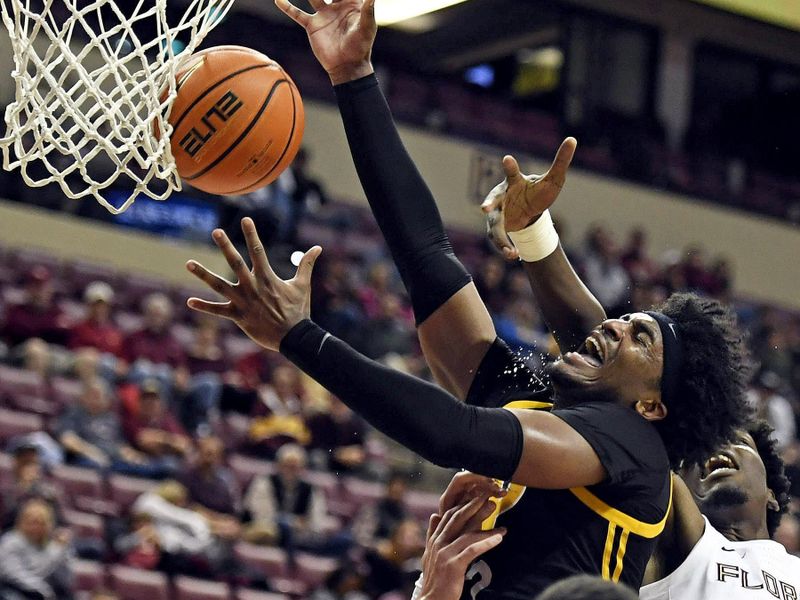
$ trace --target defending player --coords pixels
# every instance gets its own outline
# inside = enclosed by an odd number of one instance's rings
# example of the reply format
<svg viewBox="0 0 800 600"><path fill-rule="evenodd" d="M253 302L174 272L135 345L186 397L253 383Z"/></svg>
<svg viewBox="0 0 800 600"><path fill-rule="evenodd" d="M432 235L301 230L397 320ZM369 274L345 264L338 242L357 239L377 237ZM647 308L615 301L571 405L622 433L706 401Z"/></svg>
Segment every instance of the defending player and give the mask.
<svg viewBox="0 0 800 600"><path fill-rule="evenodd" d="M784 547L770 539L788 505L789 482L784 475L782 462L771 435L772 429L765 421L757 421L739 434L735 441L723 447L706 461L680 470L680 477L676 477L673 514L667 523L647 571L646 584L640 591L641 600L668 600L673 597L691 600L744 600L773 599L792 600L800 598L800 559L787 553Z"/></svg>

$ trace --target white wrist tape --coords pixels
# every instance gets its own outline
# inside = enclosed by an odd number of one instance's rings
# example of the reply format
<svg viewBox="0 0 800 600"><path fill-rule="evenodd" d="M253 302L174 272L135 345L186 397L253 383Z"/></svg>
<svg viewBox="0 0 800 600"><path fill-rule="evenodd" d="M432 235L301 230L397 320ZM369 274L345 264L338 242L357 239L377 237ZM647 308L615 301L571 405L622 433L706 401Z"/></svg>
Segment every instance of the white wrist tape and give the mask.
<svg viewBox="0 0 800 600"><path fill-rule="evenodd" d="M552 221L549 211L545 210L536 222L522 230L507 233L519 252L520 259L526 262L534 262L544 259L555 251L559 243L559 238Z"/></svg>
<svg viewBox="0 0 800 600"><path fill-rule="evenodd" d="M421 596L422 590L424 583L424 573L421 573L415 583L413 592L410 600L419 600L420 596Z"/></svg>

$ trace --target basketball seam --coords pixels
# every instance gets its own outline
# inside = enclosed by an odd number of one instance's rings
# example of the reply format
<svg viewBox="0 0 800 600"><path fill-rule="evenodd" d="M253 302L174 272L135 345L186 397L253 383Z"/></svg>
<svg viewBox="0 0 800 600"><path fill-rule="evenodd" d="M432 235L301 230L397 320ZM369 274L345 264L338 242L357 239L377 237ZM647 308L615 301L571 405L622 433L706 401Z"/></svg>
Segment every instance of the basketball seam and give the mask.
<svg viewBox="0 0 800 600"><path fill-rule="evenodd" d="M279 85L283 83L288 83L288 79L282 79L275 82L269 93L259 110L248 125L231 145L213 161L208 165L197 173L181 178L187 181L191 181L207 173L214 168L232 152L238 145L250 132L255 126L272 99Z"/></svg>
<svg viewBox="0 0 800 600"><path fill-rule="evenodd" d="M217 87L227 81L241 74L252 70L274 66L272 65L261 65L252 65L234 72L222 79L216 82L201 93L185 110L173 126L173 131L176 131L182 122L195 106L199 103ZM184 80L182 84L187 83Z"/></svg>
<svg viewBox="0 0 800 600"><path fill-rule="evenodd" d="M297 121L296 117L297 113L296 107L295 94L291 94L293 109L293 119L290 133L289 134L286 145L281 155L269 171L256 181L242 188L231 192L227 192L227 195L236 194L255 186L265 179L270 176L280 163L286 154L293 141ZM290 81L290 88L295 88Z"/></svg>

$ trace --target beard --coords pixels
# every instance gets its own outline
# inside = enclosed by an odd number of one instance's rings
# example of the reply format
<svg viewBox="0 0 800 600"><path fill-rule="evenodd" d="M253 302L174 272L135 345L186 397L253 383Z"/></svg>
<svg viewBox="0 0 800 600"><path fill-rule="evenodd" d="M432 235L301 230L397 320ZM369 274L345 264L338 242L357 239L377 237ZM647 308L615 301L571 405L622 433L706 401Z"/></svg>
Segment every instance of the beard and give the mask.
<svg viewBox="0 0 800 600"><path fill-rule="evenodd" d="M746 504L749 498L746 492L740 487L730 485L728 486L722 486L712 491L702 502L701 512L734 507Z"/></svg>

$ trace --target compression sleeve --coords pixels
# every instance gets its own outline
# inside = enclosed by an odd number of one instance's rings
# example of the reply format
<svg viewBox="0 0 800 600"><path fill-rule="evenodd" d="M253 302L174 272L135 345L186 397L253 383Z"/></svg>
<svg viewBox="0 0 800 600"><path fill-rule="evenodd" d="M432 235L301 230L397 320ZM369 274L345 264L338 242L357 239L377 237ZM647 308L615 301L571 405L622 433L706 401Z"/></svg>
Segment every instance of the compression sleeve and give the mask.
<svg viewBox="0 0 800 600"><path fill-rule="evenodd" d="M433 196L417 169L399 137L388 106L374 74L364 78L336 86L335 90L353 161L373 214L383 234L413 305L416 323L422 323L459 290L471 282L471 277L455 256L445 230Z"/></svg>
<svg viewBox="0 0 800 600"><path fill-rule="evenodd" d="M293 328L282 340L280 350L285 356L379 430L429 461L444 468L464 468L478 474L504 480L510 479L518 466L522 451L522 428L517 418L506 409L490 409L466 405L434 385L409 375L388 368L365 357L309 320L304 320Z"/></svg>

